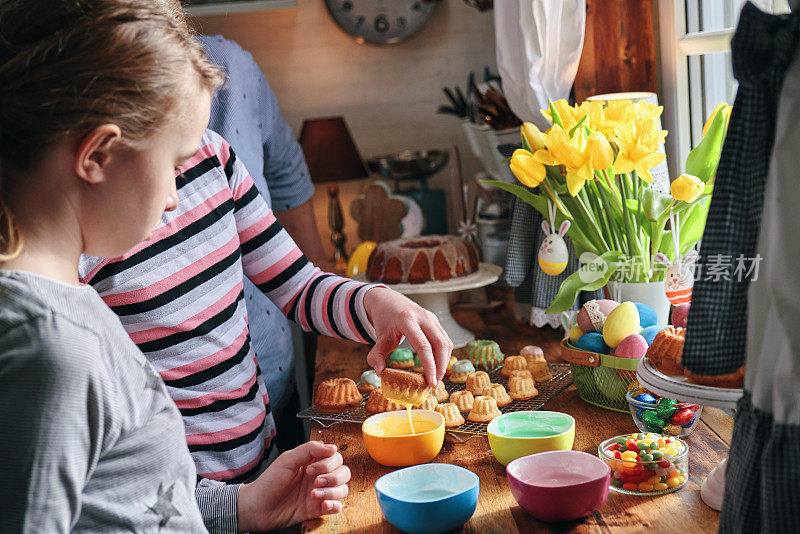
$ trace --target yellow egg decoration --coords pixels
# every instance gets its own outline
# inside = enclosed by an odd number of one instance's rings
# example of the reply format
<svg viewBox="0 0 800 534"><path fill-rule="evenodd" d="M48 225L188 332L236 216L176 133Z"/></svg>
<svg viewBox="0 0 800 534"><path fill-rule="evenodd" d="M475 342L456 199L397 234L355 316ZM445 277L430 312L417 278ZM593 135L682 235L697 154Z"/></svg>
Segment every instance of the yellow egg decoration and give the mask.
<svg viewBox="0 0 800 534"><path fill-rule="evenodd" d="M574 344L580 337L584 335L584 332L579 328L577 324L572 326L569 333L569 337L570 341Z"/></svg>
<svg viewBox="0 0 800 534"><path fill-rule="evenodd" d="M542 228L545 234L545 238L540 246L538 253L538 263L543 272L551 276L555 276L563 272L567 265L569 259L568 248L563 238L570 226L570 222L565 220L557 232L553 227L552 232L548 221L542 221Z"/></svg>
<svg viewBox="0 0 800 534"><path fill-rule="evenodd" d="M603 338L605 342L609 347L616 348L620 343L624 339L630 335L639 333L641 330L639 313L637 308L633 302L624 302L609 312L603 327Z"/></svg>
<svg viewBox="0 0 800 534"><path fill-rule="evenodd" d="M366 271L368 260L371 254L378 244L372 241L365 241L360 244L353 252L349 258L346 270L346 277L352 277Z"/></svg>

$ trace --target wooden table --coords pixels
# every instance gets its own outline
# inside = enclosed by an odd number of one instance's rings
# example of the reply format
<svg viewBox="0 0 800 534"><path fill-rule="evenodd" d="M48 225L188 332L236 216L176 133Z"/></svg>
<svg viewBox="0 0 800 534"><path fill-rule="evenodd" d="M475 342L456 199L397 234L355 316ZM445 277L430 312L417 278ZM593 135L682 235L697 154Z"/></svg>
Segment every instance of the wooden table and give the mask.
<svg viewBox="0 0 800 534"><path fill-rule="evenodd" d="M446 436L443 448L434 461L458 465L474 471L480 477L480 495L475 513L463 528L463 532L485 533L544 532L646 532L657 533L678 530L683 534L694 532L716 532L719 514L700 500L700 485L711 469L727 455L732 431L732 419L715 408L704 408L700 423L686 440L690 447L690 480L680 491L656 497L631 496L610 492L607 502L591 517L565 524L547 524L535 520L518 505L510 493L504 467L493 458L486 436L472 436L462 443L450 435ZM379 465L370 458L363 444L360 426L352 423L335 424L327 429L313 422L311 438L337 444L352 473L350 492L341 514L307 522L302 527L302 532L360 533L399 532L382 518L375 495L374 484L379 477L393 470ZM567 412L577 420L574 449L596 454L599 443L611 436L636 431L630 415L598 408L581 400L573 384L548 403L544 409ZM505 308L493 313L460 312L453 314L459 322L482 337L497 339L506 354L513 354L526 344L542 345L548 361L561 362L557 331L541 329L516 324ZM368 347L347 341L320 337L317 355L316 383L329 378L344 376L356 379L367 366L365 362Z"/></svg>

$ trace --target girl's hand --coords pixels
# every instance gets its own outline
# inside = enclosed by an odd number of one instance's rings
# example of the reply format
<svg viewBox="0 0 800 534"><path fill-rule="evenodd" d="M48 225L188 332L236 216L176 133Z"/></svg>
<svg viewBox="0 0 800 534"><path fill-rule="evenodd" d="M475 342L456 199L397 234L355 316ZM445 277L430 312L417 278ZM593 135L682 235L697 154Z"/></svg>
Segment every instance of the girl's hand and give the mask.
<svg viewBox="0 0 800 534"><path fill-rule="evenodd" d="M376 343L366 359L380 375L385 367L385 357L400 344L401 339L404 335L418 356L428 383L435 387L444 376L453 348L453 343L439 322L435 314L423 308L398 292L382 287L373 287L365 294L364 303L369 318L376 331Z"/></svg>
<svg viewBox="0 0 800 534"><path fill-rule="evenodd" d="M311 441L281 454L253 483L243 485L239 490L238 509L238 532L263 531L290 526L302 521L340 512L342 508L341 500L348 495L347 483L350 479L350 472L336 446L316 441Z"/></svg>

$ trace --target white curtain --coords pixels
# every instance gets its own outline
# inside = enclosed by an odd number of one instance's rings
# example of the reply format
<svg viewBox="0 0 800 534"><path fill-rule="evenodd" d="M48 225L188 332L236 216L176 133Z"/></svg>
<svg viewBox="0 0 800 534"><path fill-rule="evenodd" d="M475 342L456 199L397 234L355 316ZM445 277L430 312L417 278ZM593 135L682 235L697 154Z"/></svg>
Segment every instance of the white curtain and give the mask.
<svg viewBox="0 0 800 534"><path fill-rule="evenodd" d="M512 109L522 120L532 122L543 130L550 126L539 111L548 106L548 98L554 101L568 96L575 77L583 46L586 13L585 0L499 0L494 6L497 63L502 81L504 93Z"/></svg>

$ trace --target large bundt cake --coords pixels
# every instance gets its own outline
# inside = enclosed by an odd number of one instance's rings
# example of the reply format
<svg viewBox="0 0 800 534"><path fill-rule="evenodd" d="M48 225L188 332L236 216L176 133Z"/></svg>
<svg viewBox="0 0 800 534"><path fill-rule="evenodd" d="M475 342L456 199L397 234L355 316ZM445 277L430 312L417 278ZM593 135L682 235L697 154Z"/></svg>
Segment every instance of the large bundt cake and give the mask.
<svg viewBox="0 0 800 534"><path fill-rule="evenodd" d="M436 405L435 410L443 416L445 420L445 428L452 428L460 426L464 424L465 420L461 414L459 408L453 402Z"/></svg>
<svg viewBox="0 0 800 534"><path fill-rule="evenodd" d="M684 374L684 368L680 365L680 360L685 339L685 329L681 327L668 326L657 333L645 356L650 362L655 367L665 374L679 376Z"/></svg>
<svg viewBox="0 0 800 534"><path fill-rule="evenodd" d="M491 371L501 366L504 360L504 356L496 342L489 340L474 340L467 343L464 349L463 355L472 362L476 369L487 371Z"/></svg>
<svg viewBox="0 0 800 534"><path fill-rule="evenodd" d="M317 409L330 412L349 410L360 406L363 400L361 393L359 393L356 383L352 379L346 378L334 378L322 382L318 387L314 404Z"/></svg>
<svg viewBox="0 0 800 534"><path fill-rule="evenodd" d="M410 283L414 284L432 281L444 281L470 274L478 270L478 257L473 245L458 237L442 235L433 235L420 237L399 239L378 244L369 258L366 272L367 280L390 284Z"/></svg>

